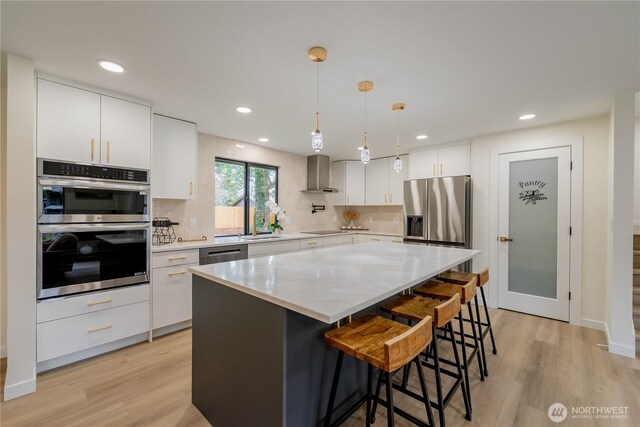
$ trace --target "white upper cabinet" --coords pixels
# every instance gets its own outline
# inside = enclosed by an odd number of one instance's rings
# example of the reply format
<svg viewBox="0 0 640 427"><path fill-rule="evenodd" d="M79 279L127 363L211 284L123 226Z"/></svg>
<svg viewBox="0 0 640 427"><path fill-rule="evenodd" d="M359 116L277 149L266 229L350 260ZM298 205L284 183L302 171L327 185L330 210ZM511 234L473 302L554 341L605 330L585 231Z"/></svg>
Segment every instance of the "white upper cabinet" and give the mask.
<svg viewBox="0 0 640 427"><path fill-rule="evenodd" d="M438 158L438 149L429 149L427 150L420 150L412 151L409 156L409 178L411 179L432 178L437 176Z"/></svg>
<svg viewBox="0 0 640 427"><path fill-rule="evenodd" d="M153 132L152 193L154 198L181 199L194 199L196 192L197 142L197 133L196 124L189 122L160 115L154 114L153 119Z"/></svg>
<svg viewBox="0 0 640 427"><path fill-rule="evenodd" d="M388 204L389 192L389 163L387 158L371 160L366 166L366 205L384 205Z"/></svg>
<svg viewBox="0 0 640 427"><path fill-rule="evenodd" d="M147 106L107 96L101 95L101 163L106 165L128 167L143 169L150 169L151 163L151 109Z"/></svg>
<svg viewBox="0 0 640 427"><path fill-rule="evenodd" d="M470 175L470 147L469 143L464 145L460 145L441 148L438 150L439 162L439 171L438 169L439 176L449 176Z"/></svg>
<svg viewBox="0 0 640 427"><path fill-rule="evenodd" d="M470 175L470 144L459 145L423 150L412 151L409 157L409 173L410 179L430 178L444 176L449 176Z"/></svg>
<svg viewBox="0 0 640 427"><path fill-rule="evenodd" d="M366 205L403 205L403 183L407 178L408 160L408 156L400 156L403 163L403 169L399 172L395 172L393 168L395 157L386 158L371 160L366 167Z"/></svg>
<svg viewBox="0 0 640 427"><path fill-rule="evenodd" d="M37 157L67 161L146 169L150 169L151 161L151 110L149 106L104 95L92 90L81 89L70 85L39 78L37 97Z"/></svg>
<svg viewBox="0 0 640 427"><path fill-rule="evenodd" d="M359 161L342 160L340 161L332 162L331 168L331 186L341 191L334 195L334 205L364 205L365 201L365 169L363 164Z"/></svg>
<svg viewBox="0 0 640 427"><path fill-rule="evenodd" d="M399 172L395 172L393 168L395 157L389 158L388 161L388 168L389 182L388 186L389 190L388 203L390 205L403 205L404 181L408 179L409 161L409 156L405 155L400 156L403 167Z"/></svg>
<svg viewBox="0 0 640 427"><path fill-rule="evenodd" d="M37 126L37 153L38 157L86 163L100 163L100 94L41 79L38 79Z"/></svg>

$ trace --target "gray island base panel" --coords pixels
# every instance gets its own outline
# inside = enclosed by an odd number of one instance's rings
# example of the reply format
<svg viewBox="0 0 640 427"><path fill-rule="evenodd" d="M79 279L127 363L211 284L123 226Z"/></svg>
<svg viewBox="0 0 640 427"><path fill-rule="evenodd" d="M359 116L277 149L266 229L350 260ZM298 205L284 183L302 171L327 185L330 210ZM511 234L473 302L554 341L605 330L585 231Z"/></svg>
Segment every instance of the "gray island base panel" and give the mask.
<svg viewBox="0 0 640 427"><path fill-rule="evenodd" d="M215 427L285 426L292 427L322 425L338 350L325 345L324 333L332 327L331 323L345 316L377 311L378 306L398 293L473 257L478 251L460 249L378 243L369 243L342 248L328 248L191 268L193 275L193 309L192 402ZM343 366L336 402L335 417L366 393L366 363L347 357Z"/></svg>

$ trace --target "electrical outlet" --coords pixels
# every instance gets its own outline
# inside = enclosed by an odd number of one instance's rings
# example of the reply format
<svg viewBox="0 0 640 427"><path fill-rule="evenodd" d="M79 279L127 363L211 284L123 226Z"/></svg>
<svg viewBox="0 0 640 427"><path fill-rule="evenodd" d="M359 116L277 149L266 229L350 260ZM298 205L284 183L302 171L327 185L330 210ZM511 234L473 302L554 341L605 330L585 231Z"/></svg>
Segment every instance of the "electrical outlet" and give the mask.
<svg viewBox="0 0 640 427"><path fill-rule="evenodd" d="M196 217L189 217L189 227L191 228L195 228L197 223Z"/></svg>

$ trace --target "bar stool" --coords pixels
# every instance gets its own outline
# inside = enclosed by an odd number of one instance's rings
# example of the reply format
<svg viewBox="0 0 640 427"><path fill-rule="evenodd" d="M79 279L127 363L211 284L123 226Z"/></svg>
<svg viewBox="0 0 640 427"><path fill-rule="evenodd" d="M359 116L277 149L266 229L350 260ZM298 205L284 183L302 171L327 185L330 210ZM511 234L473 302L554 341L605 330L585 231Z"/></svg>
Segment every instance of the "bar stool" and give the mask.
<svg viewBox="0 0 640 427"><path fill-rule="evenodd" d="M421 363L435 371L437 402L430 405L439 411L440 426L445 427L445 421L444 410L459 387L461 388L466 413L465 418L471 421L471 409L464 376L455 338L450 339L454 355L457 372L452 372L440 366L441 358L439 357L438 342L439 338L436 333L436 328L441 328L455 337L451 323L460 311L460 295L456 294L444 302L437 301L416 295L403 295L379 308L393 316L419 322L426 317L432 317L433 341L430 347L434 356L430 356L429 350L425 352L426 360ZM445 374L455 379L454 383L444 397L443 395L441 373ZM404 391L405 387L394 384L394 388ZM379 380L377 387L376 394L377 396L381 385ZM428 357L433 357L433 365L428 362ZM375 404L371 414L375 413Z"/></svg>
<svg viewBox="0 0 640 427"><path fill-rule="evenodd" d="M420 426L434 427L433 416L426 384L419 356L432 341L432 317L424 317L419 323L412 327L375 315L366 315L344 326L336 328L325 333L325 342L339 350L324 426L339 425L363 402L362 398L332 424L331 421L344 353L368 363L366 406L366 427L370 426L371 403L373 399L387 407L388 426L394 426L394 412ZM417 366L422 395L418 399L424 402L428 424L393 405L392 376L406 365L413 362ZM374 367L380 370L378 385L385 376L387 396L385 401L371 394L373 370Z"/></svg>
<svg viewBox="0 0 640 427"><path fill-rule="evenodd" d="M477 287L479 288L483 303L486 320L486 323L481 321L477 294L474 299L476 314L480 336L481 351L482 351L486 377L488 374L488 369L484 347L484 340L489 333L492 345L492 350L493 354L497 354L497 350L489 313L484 291L484 286L489 282L489 270L486 266L480 273L467 273L454 271L450 271L437 276L438 280L446 281L450 283L458 284L462 284L468 281L472 277L476 277L477 283Z"/></svg>
<svg viewBox="0 0 640 427"><path fill-rule="evenodd" d="M472 277L466 284L460 285L432 280L428 281L413 289L415 294L441 300L447 300L456 294L460 294L461 304L466 304L470 314L472 335L465 334L462 310L457 313L461 339L458 343L462 345L462 358L464 362L463 368L469 401L470 406L472 407L468 369L473 360L477 356L481 381L484 381L484 373L482 357L478 355L480 348L474 322L473 312L471 308L471 302L476 295L476 278ZM467 357L466 347L473 349ZM467 338L472 338L472 343L467 343Z"/></svg>

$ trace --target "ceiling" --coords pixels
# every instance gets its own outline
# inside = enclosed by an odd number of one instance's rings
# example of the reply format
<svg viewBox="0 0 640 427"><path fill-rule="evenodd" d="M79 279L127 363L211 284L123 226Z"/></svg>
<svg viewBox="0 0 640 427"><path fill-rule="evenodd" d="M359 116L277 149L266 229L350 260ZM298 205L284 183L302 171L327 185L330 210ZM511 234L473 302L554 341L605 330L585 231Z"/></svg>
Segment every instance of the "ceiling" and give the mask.
<svg viewBox="0 0 640 427"><path fill-rule="evenodd" d="M156 112L197 122L202 132L259 144L258 137L269 137L268 146L302 154L311 154L310 133L314 128L316 65L307 59L308 48L318 45L328 48L328 60L320 65L320 124L325 137L325 153L334 159L357 158L364 124L364 100L356 85L360 80L372 80L376 86L368 95L368 135L372 158L395 153L396 117L390 105L403 101L408 107L401 114L401 152L416 146L460 140L479 135L573 119L608 112L613 94L640 90L640 6L638 2L160 2L1 2L1 49L34 59L38 70L153 101ZM124 64L126 72L118 76L98 68L96 60L104 58ZM526 122L518 121L518 115L534 111L539 117ZM246 116L234 110L237 105L249 105L254 111ZM416 141L417 134L429 134L427 141Z"/></svg>

